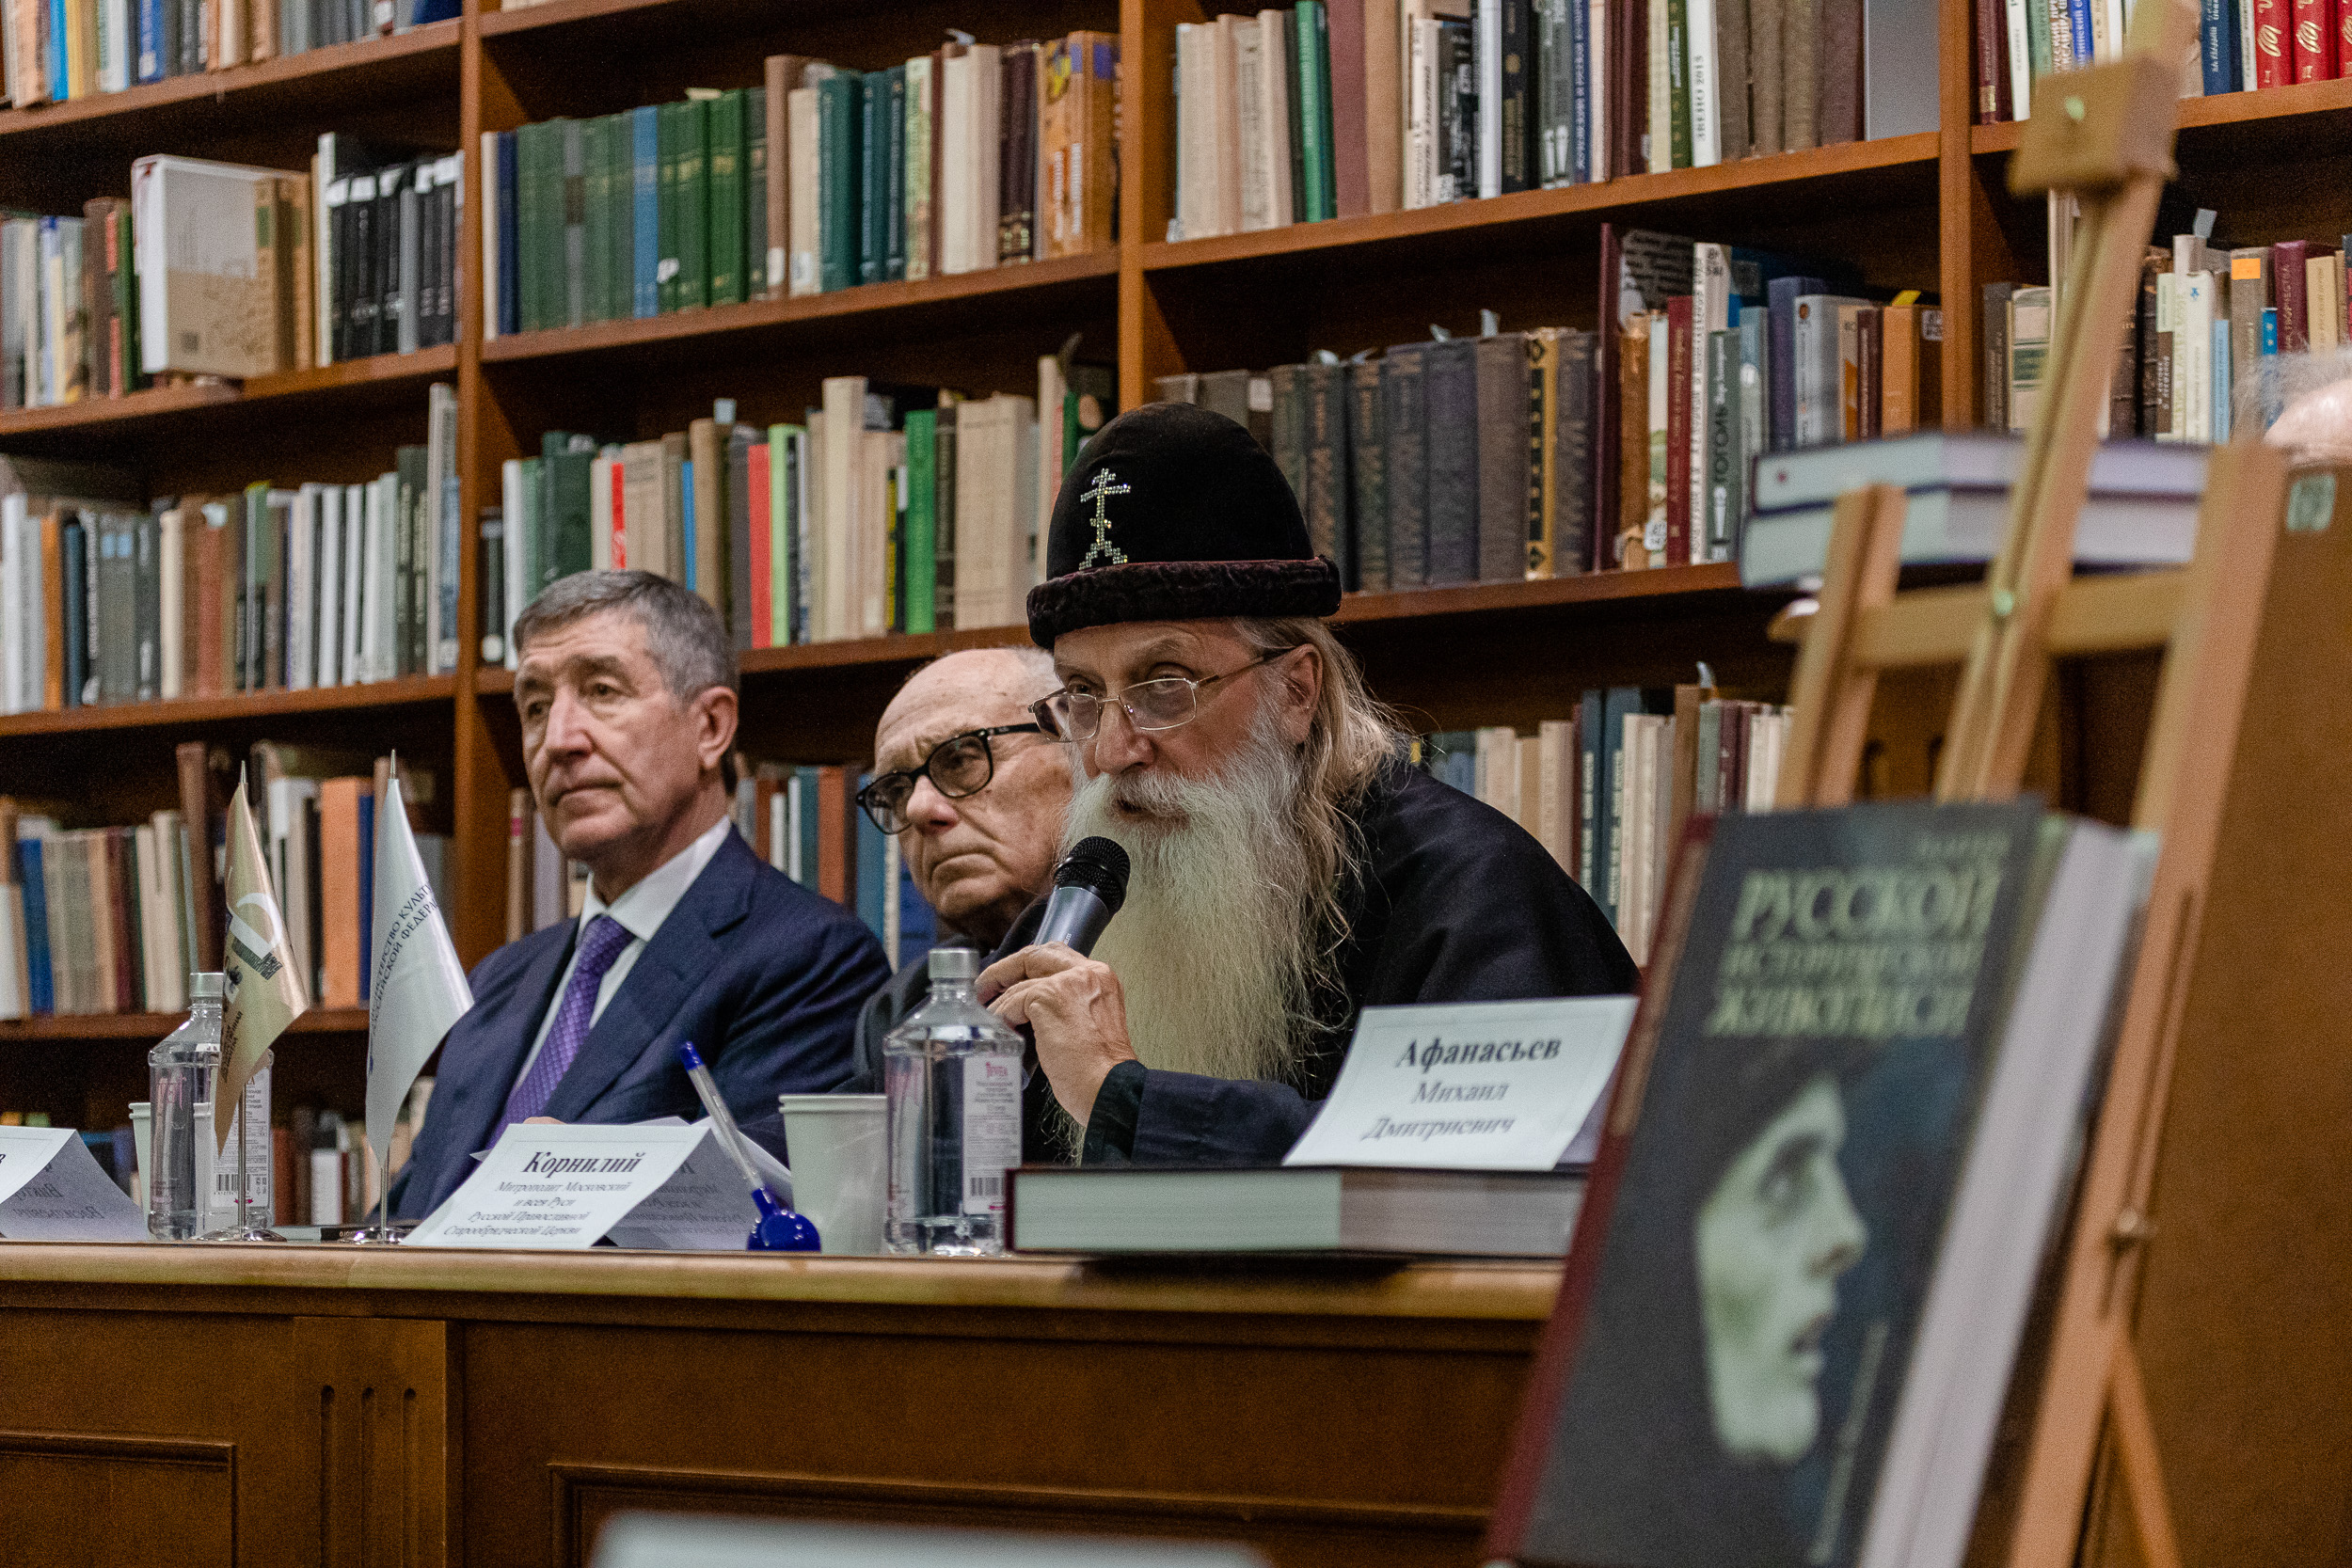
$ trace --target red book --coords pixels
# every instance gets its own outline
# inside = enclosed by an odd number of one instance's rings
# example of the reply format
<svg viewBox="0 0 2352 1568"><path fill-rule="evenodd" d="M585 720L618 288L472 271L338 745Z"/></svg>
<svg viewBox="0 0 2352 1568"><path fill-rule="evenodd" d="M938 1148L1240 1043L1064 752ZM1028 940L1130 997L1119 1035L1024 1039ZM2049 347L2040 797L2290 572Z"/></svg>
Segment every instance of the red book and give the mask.
<svg viewBox="0 0 2352 1568"><path fill-rule="evenodd" d="M2294 26L2293 80L2298 83L2333 79L2336 74L2336 24L2330 0L2294 0L2292 11Z"/></svg>
<svg viewBox="0 0 2352 1568"><path fill-rule="evenodd" d="M2273 246L2274 295L2279 315L2280 351L2286 353L2306 352L2309 345L2308 276L2305 268L2312 247L2308 241L2286 241Z"/></svg>
<svg viewBox="0 0 2352 1568"><path fill-rule="evenodd" d="M612 570L626 570L628 565L626 539L627 510L625 503L625 463L614 459L607 465L611 486L611 562Z"/></svg>
<svg viewBox="0 0 2352 1568"><path fill-rule="evenodd" d="M771 568L771 467L770 450L765 441L755 442L748 451L748 488L751 600L750 646L765 647L773 645L771 631L772 597Z"/></svg>
<svg viewBox="0 0 2352 1568"><path fill-rule="evenodd" d="M855 836L850 769L838 766L822 766L818 768L818 854L817 892L854 911L856 904Z"/></svg>
<svg viewBox="0 0 2352 1568"><path fill-rule="evenodd" d="M2291 24L2287 0L2253 0L2256 54L2255 87L2267 88L2287 86L2291 80Z"/></svg>
<svg viewBox="0 0 2352 1568"><path fill-rule="evenodd" d="M1974 7L1975 80L1974 119L1979 123L2002 122L2011 119L2010 77L2006 61L2006 9L2002 0L1977 0Z"/></svg>
<svg viewBox="0 0 2352 1568"><path fill-rule="evenodd" d="M1667 302L1668 343L1666 541L1665 564L1678 565L1690 563L1692 529L1691 394L1692 360L1693 298L1686 295L1671 297Z"/></svg>
<svg viewBox="0 0 2352 1568"><path fill-rule="evenodd" d="M2332 12L2335 34L2336 61L2338 76L2352 74L2352 0L2333 0Z"/></svg>
<svg viewBox="0 0 2352 1568"><path fill-rule="evenodd" d="M1327 14L1335 215L1342 218L1366 214L1371 211L1365 76L1366 0L1327 0Z"/></svg>

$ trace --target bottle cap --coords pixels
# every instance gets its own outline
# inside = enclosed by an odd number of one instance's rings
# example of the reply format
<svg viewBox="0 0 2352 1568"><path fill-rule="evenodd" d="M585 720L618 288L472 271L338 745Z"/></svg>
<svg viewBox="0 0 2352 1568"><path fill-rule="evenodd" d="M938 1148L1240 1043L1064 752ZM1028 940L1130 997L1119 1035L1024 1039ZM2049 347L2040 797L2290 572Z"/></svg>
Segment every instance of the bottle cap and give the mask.
<svg viewBox="0 0 2352 1568"><path fill-rule="evenodd" d="M226 974L218 972L196 972L191 974L188 993L191 1001L207 1000L220 1000L225 997Z"/></svg>
<svg viewBox="0 0 2352 1568"><path fill-rule="evenodd" d="M977 975L978 956L975 950L963 947L940 947L930 951L928 961L929 977L934 982L943 980L962 981L974 979Z"/></svg>

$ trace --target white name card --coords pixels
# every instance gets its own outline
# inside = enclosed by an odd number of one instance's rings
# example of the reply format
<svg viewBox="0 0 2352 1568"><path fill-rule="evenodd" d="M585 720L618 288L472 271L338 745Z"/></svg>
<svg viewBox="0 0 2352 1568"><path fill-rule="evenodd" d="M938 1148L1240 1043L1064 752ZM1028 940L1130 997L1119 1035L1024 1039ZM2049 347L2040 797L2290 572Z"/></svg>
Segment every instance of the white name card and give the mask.
<svg viewBox="0 0 2352 1568"><path fill-rule="evenodd" d="M1287 1165L1367 1165L1471 1169L1549 1169L1557 1164L1609 1083L1635 1013L1635 997L1609 996L1499 1003L1454 1004L1364 1008L1342 1071L1322 1111L1283 1161Z"/></svg>
<svg viewBox="0 0 2352 1568"><path fill-rule="evenodd" d="M12 1240L91 1241L146 1241L148 1232L144 1212L102 1169L74 1129L0 1127L0 1236Z"/></svg>
<svg viewBox="0 0 2352 1568"><path fill-rule="evenodd" d="M466 1182L409 1234L407 1245L559 1250L589 1248L609 1234L619 1246L741 1250L758 1215L748 1192L707 1125L517 1125L510 1126Z"/></svg>

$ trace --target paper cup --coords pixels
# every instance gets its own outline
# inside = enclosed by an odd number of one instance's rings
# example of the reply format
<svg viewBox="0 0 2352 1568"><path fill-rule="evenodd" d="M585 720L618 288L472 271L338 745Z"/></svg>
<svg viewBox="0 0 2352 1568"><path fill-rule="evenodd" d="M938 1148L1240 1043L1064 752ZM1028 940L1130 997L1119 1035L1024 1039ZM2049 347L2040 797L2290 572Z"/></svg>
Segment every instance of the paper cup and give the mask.
<svg viewBox="0 0 2352 1568"><path fill-rule="evenodd" d="M794 1188L794 1208L817 1226L823 1254L882 1254L887 1171L884 1095L781 1095L780 1100Z"/></svg>

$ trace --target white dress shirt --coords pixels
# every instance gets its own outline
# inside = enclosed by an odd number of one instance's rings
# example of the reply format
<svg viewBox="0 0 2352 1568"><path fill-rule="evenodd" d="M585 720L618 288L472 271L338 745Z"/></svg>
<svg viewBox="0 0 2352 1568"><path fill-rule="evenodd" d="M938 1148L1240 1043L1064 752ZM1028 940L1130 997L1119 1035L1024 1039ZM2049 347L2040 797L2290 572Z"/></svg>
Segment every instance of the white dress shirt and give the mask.
<svg viewBox="0 0 2352 1568"><path fill-rule="evenodd" d="M515 1082L520 1084L529 1073L547 1038L580 959L580 936L598 915L609 915L630 933L631 938L601 978L591 1018L591 1028L622 986L637 959L733 830L732 817L724 817L674 857L638 881L609 905L598 895L592 877L570 956L549 1000L530 1050L516 1072Z"/></svg>

